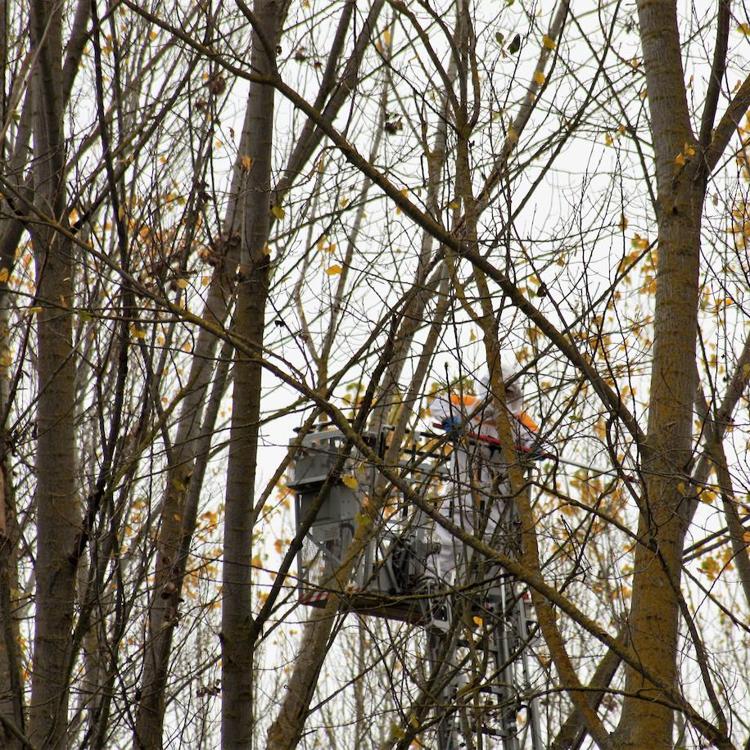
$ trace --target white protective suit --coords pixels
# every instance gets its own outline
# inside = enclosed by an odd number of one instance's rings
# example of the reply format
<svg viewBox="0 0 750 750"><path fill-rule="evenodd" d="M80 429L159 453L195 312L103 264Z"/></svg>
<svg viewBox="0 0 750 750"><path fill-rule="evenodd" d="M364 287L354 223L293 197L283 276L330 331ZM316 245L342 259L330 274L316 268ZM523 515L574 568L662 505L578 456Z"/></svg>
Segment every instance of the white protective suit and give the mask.
<svg viewBox="0 0 750 750"><path fill-rule="evenodd" d="M498 548L509 547L517 529L511 527L510 487L507 476L507 467L502 459L494 415L494 403L488 393L487 378L483 378L476 396L456 391L436 397L430 410L434 425L450 429L453 422L454 442L447 488L440 511L457 525L489 543L493 541ZM433 571L442 582L449 584L460 583L466 576L460 572L472 558L471 549L455 538L450 532L436 523L433 538L440 543L440 550L433 565ZM517 382L506 388L506 400L510 421L515 434L516 449L521 454L527 453L535 443L536 425L523 413L523 398L520 386ZM506 381L511 375L504 366L503 375Z"/></svg>

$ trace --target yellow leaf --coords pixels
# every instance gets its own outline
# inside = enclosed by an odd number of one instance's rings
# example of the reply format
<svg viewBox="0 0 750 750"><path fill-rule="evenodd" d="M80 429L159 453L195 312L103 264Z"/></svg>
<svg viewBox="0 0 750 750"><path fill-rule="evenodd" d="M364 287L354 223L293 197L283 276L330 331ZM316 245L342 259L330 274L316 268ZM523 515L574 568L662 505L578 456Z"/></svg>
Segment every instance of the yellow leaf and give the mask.
<svg viewBox="0 0 750 750"><path fill-rule="evenodd" d="M383 43L386 45L390 45L391 41L391 34L390 30L387 29L383 32L382 37Z"/></svg>
<svg viewBox="0 0 750 750"><path fill-rule="evenodd" d="M626 229L628 225L628 220L624 213L621 213L620 222L619 220L618 226L620 230L620 231L624 232Z"/></svg>
<svg viewBox="0 0 750 750"><path fill-rule="evenodd" d="M408 195L408 189L403 187L400 191L400 193L403 197L407 197ZM399 214L401 213L401 208L398 206L396 206L396 213Z"/></svg>
<svg viewBox="0 0 750 750"><path fill-rule="evenodd" d="M481 617L477 616L473 616L472 621L473 619L474 624L480 627L483 625L483 620Z"/></svg>
<svg viewBox="0 0 750 750"><path fill-rule="evenodd" d="M154 41L158 36L158 32L153 30L149 33L149 37L151 41Z"/></svg>
<svg viewBox="0 0 750 750"><path fill-rule="evenodd" d="M218 513L214 511L205 511L201 516L207 523L208 525L213 526L217 525L218 519Z"/></svg>
<svg viewBox="0 0 750 750"><path fill-rule="evenodd" d="M686 161L685 157L683 153L679 153L675 156L674 161L674 163L679 166L684 166L686 162Z"/></svg>
<svg viewBox="0 0 750 750"><path fill-rule="evenodd" d="M180 278L175 282L177 287L181 289L185 289L188 285L188 281L184 278Z"/></svg>
<svg viewBox="0 0 750 750"><path fill-rule="evenodd" d="M359 485L358 480L352 475L343 475L341 478L342 483L348 488L352 490L356 490Z"/></svg>
<svg viewBox="0 0 750 750"><path fill-rule="evenodd" d="M394 722L391 726L391 733L394 738L400 740L406 738L406 733L400 726Z"/></svg>
<svg viewBox="0 0 750 750"><path fill-rule="evenodd" d="M742 23L738 25L737 30L744 35L749 36L750 34L750 24L746 23Z"/></svg>
<svg viewBox="0 0 750 750"><path fill-rule="evenodd" d="M712 579L716 578L721 569L719 562L714 557L710 556L702 561L700 567L703 572Z"/></svg>
<svg viewBox="0 0 750 750"><path fill-rule="evenodd" d="M641 237L637 232L631 240L631 246L639 250L647 249L649 243L648 239Z"/></svg>
<svg viewBox="0 0 750 750"><path fill-rule="evenodd" d="M604 137L605 145L610 146L612 146L613 142L613 138L612 137L609 133L605 133Z"/></svg>
<svg viewBox="0 0 750 750"><path fill-rule="evenodd" d="M717 496L716 493L710 490L703 490L698 497L700 501L707 504L711 504L715 501Z"/></svg>
<svg viewBox="0 0 750 750"><path fill-rule="evenodd" d="M534 74L533 79L536 84L540 86L543 85L546 79L544 73L538 69Z"/></svg>
<svg viewBox="0 0 750 750"><path fill-rule="evenodd" d="M326 269L325 273L330 276L339 275L342 271L341 265L335 264Z"/></svg>
<svg viewBox="0 0 750 750"><path fill-rule="evenodd" d="M543 47L550 50L554 50L556 47L556 43L551 37L546 34L544 34L542 38L542 43Z"/></svg>
<svg viewBox="0 0 750 750"><path fill-rule="evenodd" d="M259 555L256 555L252 558L251 563L251 567L260 568L262 567L262 561Z"/></svg>
<svg viewBox="0 0 750 750"><path fill-rule="evenodd" d="M513 127L509 127L507 134L507 140L512 144L517 143L519 138L518 132Z"/></svg>
<svg viewBox="0 0 750 750"><path fill-rule="evenodd" d="M129 327L131 335L135 338L141 340L146 338L146 331L135 323L131 323Z"/></svg>
<svg viewBox="0 0 750 750"><path fill-rule="evenodd" d="M248 172L252 166L253 162L253 158L246 154L245 154L240 157L240 167L243 171Z"/></svg>
<svg viewBox="0 0 750 750"><path fill-rule="evenodd" d="M281 220L285 217L285 212L283 208L279 206L274 205L271 210L272 213L276 219Z"/></svg>
<svg viewBox="0 0 750 750"><path fill-rule="evenodd" d="M746 378L750 378L750 364L745 364L743 365L742 372L744 377Z"/></svg>
<svg viewBox="0 0 750 750"><path fill-rule="evenodd" d="M186 490L187 486L184 481L182 481L179 477L175 477L171 480L171 484L178 492L182 492Z"/></svg>
<svg viewBox="0 0 750 750"><path fill-rule="evenodd" d="M42 306L33 306L28 308L28 314L34 314L41 313L43 309Z"/></svg>
<svg viewBox="0 0 750 750"><path fill-rule="evenodd" d="M9 277L9 269L7 268L3 268L1 269L0 270L0 283L2 283L7 282L7 281Z"/></svg>
<svg viewBox="0 0 750 750"><path fill-rule="evenodd" d="M654 294L656 290L656 280L654 276L647 275L645 283L641 286L641 292L645 294Z"/></svg>

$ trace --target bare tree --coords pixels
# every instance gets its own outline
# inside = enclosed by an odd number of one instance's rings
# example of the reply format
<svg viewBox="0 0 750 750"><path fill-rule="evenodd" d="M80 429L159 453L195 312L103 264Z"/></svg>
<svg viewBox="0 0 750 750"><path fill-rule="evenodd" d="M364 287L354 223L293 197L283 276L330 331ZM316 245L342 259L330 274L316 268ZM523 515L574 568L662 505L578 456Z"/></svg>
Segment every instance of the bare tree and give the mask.
<svg viewBox="0 0 750 750"><path fill-rule="evenodd" d="M533 599L536 623L519 704L536 706L545 747L744 747L750 658L744 644L750 587L746 452L750 350L746 334L749 224L748 25L743 5L720 0L713 6L645 2L579 7L571 3L357 2L120 3L35 1L0 8L0 677L0 738L8 747L314 747L401 748L443 745L447 725L470 747L483 748L504 707L487 703L506 673L490 664L479 633L490 636L498 620L477 615L468 580L452 589L454 649L438 654L426 627L425 590L408 585L374 603L362 578L371 551L389 549L396 536L442 528ZM506 413L500 356L515 357L544 458L526 465L513 450L512 425L498 416L499 440L523 541L515 553L439 511L450 481L445 466L461 438L438 431L426 409L436 393L466 393L482 375L489 376L495 414ZM316 514L342 486L362 501L317 591L325 606L312 610L295 562L309 558ZM317 431L337 435L339 449L309 513L297 515L289 477ZM520 746L531 746L523 710L516 721Z"/></svg>

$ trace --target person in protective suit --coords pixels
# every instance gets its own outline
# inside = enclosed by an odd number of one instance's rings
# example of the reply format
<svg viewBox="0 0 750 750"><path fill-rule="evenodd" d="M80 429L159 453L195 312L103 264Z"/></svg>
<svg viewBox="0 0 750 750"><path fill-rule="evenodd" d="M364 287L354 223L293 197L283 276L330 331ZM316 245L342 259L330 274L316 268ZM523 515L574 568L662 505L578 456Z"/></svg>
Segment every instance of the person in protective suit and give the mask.
<svg viewBox="0 0 750 750"><path fill-rule="evenodd" d="M507 467L502 456L495 417L495 402L488 390L489 378L485 377L478 383L477 395L451 390L436 397L429 408L433 423L450 434L453 445L447 491L442 499L441 512L455 524L497 547L512 551L517 534L512 519L512 502ZM537 427L523 409L523 396L519 381L510 382L514 371L504 362L502 369L508 414L514 434L516 452L519 457L539 458ZM441 583L457 584L462 582L461 569L467 566L472 557L470 549L437 523L433 537L441 546L431 566Z"/></svg>

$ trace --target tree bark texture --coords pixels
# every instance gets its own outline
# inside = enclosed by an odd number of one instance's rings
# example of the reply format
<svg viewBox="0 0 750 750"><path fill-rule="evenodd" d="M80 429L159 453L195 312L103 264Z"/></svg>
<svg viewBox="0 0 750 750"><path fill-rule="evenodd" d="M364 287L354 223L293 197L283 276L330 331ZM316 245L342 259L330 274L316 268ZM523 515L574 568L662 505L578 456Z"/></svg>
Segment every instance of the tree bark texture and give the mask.
<svg viewBox="0 0 750 750"><path fill-rule="evenodd" d="M34 178L34 199L36 211L47 220L31 228L37 286L38 383L36 473L37 477L36 502L37 524L35 626L29 738L37 747L63 748L66 734L69 691L67 676L75 590L75 567L71 556L80 526L80 512L75 483L74 412L74 365L72 345L72 245L46 221L66 225L65 206L62 59L62 13L60 4L47 0L38 0L31 5L31 32L38 54L33 78Z"/></svg>
<svg viewBox="0 0 750 750"><path fill-rule="evenodd" d="M18 645L19 633L12 591L17 588L16 553L18 531L15 516L15 504L8 478L9 474L7 456L3 455L0 459L0 721L0 745L11 750L22 747L20 742L8 725L10 725L22 735L25 730L25 723L19 649ZM5 407L7 390L4 380L0 385L0 406Z"/></svg>
<svg viewBox="0 0 750 750"><path fill-rule="evenodd" d="M258 360L238 351L234 360L233 405L227 475L222 578L223 590L222 625L222 748L251 748L253 733L254 651L248 635L252 621L251 580L252 538L255 520L253 512L261 399L262 369ZM267 85L251 83L248 104L250 162L240 200L242 222L240 256L240 270L233 332L259 351L263 341L264 316L268 293L270 257L267 243L270 224L274 89ZM251 65L260 74L270 74L275 68L274 56L281 10L277 0L255 0L254 11L258 26L253 30Z"/></svg>
<svg viewBox="0 0 750 750"><path fill-rule="evenodd" d="M157 545L154 592L149 611L149 623L140 702L138 708L135 741L138 748L161 749L167 683L173 634L178 621L178 609L181 596L185 564L179 557L185 535L192 537L195 524L187 521L185 510L186 499L192 479L197 446L207 389L215 372L213 365L218 339L209 330L201 329L198 335L189 376L190 387L181 408L165 481L164 501ZM225 322L234 287L233 270L238 261L236 203L233 199L227 210L224 233L226 251L213 274L203 312L205 318L221 325ZM236 166L231 195L238 195L240 183L240 169ZM247 121L240 143L240 152L247 147Z"/></svg>
<svg viewBox="0 0 750 750"><path fill-rule="evenodd" d="M698 147L691 128L686 97L675 3L664 0L640 0L638 10L654 146L657 183L658 261L648 428L643 458L645 493L640 512L629 626L633 649L645 670L666 686L675 687L677 676L679 605L682 548L688 521L686 487L692 453L692 441L700 247L700 225L704 193L702 183L693 179L692 160ZM644 678L639 669L626 669L626 695L616 737L620 748L672 748L673 711L661 690Z"/></svg>

